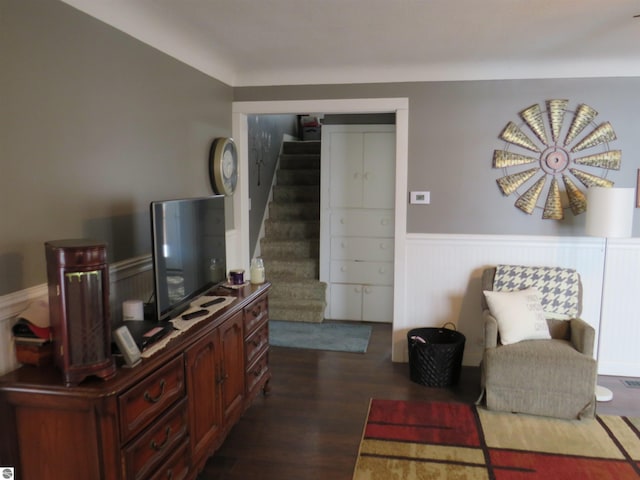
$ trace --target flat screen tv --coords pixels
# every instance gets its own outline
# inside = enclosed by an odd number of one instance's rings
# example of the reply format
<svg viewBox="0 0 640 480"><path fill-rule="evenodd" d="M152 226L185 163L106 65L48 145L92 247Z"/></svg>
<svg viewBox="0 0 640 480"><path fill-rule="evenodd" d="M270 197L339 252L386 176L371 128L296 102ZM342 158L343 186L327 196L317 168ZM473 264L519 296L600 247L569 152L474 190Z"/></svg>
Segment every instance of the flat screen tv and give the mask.
<svg viewBox="0 0 640 480"><path fill-rule="evenodd" d="M152 202L150 206L151 218L155 316L158 321L168 320L179 315L187 309L192 301L226 279L226 256L224 196L206 197L159 201Z"/></svg>

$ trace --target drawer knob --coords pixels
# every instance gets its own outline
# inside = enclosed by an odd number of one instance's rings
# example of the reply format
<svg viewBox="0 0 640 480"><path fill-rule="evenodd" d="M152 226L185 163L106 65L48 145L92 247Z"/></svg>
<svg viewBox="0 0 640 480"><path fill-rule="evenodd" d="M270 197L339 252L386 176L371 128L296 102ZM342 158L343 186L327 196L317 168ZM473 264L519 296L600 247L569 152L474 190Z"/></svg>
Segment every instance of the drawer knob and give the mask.
<svg viewBox="0 0 640 480"><path fill-rule="evenodd" d="M169 440L171 431L171 426L167 426L165 430L165 438L160 444L156 443L155 439L151 441L151 445L150 445L153 450L159 451L163 449L165 447Z"/></svg>
<svg viewBox="0 0 640 480"><path fill-rule="evenodd" d="M162 397L163 396L166 383L164 379L163 378L160 382L160 392L156 397L152 397L149 392L150 391L145 391L144 395L144 399L150 403L155 403L159 402Z"/></svg>

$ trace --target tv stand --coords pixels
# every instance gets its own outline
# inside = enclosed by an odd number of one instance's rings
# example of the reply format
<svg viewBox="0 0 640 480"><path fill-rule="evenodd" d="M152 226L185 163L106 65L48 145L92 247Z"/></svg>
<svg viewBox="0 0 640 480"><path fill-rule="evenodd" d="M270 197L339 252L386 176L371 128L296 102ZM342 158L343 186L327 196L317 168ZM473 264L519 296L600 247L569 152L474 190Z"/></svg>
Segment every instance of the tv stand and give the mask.
<svg viewBox="0 0 640 480"><path fill-rule="evenodd" d="M116 480L170 478L194 480L209 458L220 446L233 426L260 392L268 393L271 375L268 362L268 294L270 283L258 286L250 285L234 291L237 301L213 314L174 339L162 350L132 369L118 368L114 377L106 381L92 377L76 386L65 387L61 372L53 366L42 367L24 366L0 378L0 464L15 467L16 478L24 480L72 478Z"/></svg>

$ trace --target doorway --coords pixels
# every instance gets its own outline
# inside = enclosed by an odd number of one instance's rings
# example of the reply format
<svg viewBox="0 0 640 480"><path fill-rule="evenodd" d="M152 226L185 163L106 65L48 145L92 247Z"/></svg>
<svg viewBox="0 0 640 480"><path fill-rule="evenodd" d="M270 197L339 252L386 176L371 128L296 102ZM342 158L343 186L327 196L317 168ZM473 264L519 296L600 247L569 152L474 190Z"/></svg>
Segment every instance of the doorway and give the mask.
<svg viewBox="0 0 640 480"><path fill-rule="evenodd" d="M243 268L249 270L249 214L248 175L242 175L249 169L248 154L248 115L275 114L296 114L300 112L322 112L327 114L380 113L394 113L396 117L396 144L395 197L394 304L393 325L396 318L403 318L405 309L405 245L406 231L408 148L408 98L375 98L370 99L301 100L285 101L234 102L232 109L232 135L238 144L239 156L239 179L237 189L233 199L234 237L237 243L230 253ZM403 335L394 329L392 343L396 345ZM396 358L396 352L392 352L392 357Z"/></svg>

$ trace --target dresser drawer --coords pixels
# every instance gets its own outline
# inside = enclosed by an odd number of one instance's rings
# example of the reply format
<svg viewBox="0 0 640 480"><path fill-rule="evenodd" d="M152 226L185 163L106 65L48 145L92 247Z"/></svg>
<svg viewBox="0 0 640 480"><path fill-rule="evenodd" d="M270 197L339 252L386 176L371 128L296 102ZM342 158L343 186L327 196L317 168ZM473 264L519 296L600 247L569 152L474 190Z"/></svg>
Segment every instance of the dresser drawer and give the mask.
<svg viewBox="0 0 640 480"><path fill-rule="evenodd" d="M252 392L268 372L268 349L247 369L246 376L246 386L247 396L250 397Z"/></svg>
<svg viewBox="0 0 640 480"><path fill-rule="evenodd" d="M263 349L267 347L269 343L269 337L268 322L265 320L263 324L245 340L245 365L250 365Z"/></svg>
<svg viewBox="0 0 640 480"><path fill-rule="evenodd" d="M249 336L262 322L268 318L268 298L264 296L259 299L259 300L244 308L244 327L245 335Z"/></svg>
<svg viewBox="0 0 640 480"><path fill-rule="evenodd" d="M332 261L330 267L330 277L332 283L355 283L369 285L393 285L394 277L393 262L369 262L347 261Z"/></svg>
<svg viewBox="0 0 640 480"><path fill-rule="evenodd" d="M126 478L136 480L146 478L159 465L168 460L171 453L175 451L175 447L181 443L187 436L187 416L186 399L183 399L153 424L153 426L144 432L128 446L124 450Z"/></svg>
<svg viewBox="0 0 640 480"><path fill-rule="evenodd" d="M393 210L337 210L331 213L330 228L331 236L346 236L394 238L394 214Z"/></svg>
<svg viewBox="0 0 640 480"><path fill-rule="evenodd" d="M150 480L184 480L189 475L190 459L188 449L188 442L184 441L182 445L173 453L166 463L161 466L150 478Z"/></svg>
<svg viewBox="0 0 640 480"><path fill-rule="evenodd" d="M333 237L331 240L331 259L336 260L378 261L393 261L394 257L394 242L393 238L375 238L353 237Z"/></svg>
<svg viewBox="0 0 640 480"><path fill-rule="evenodd" d="M184 360L181 354L134 387L125 392L118 398L122 441L126 442L141 431L172 404L185 396Z"/></svg>

